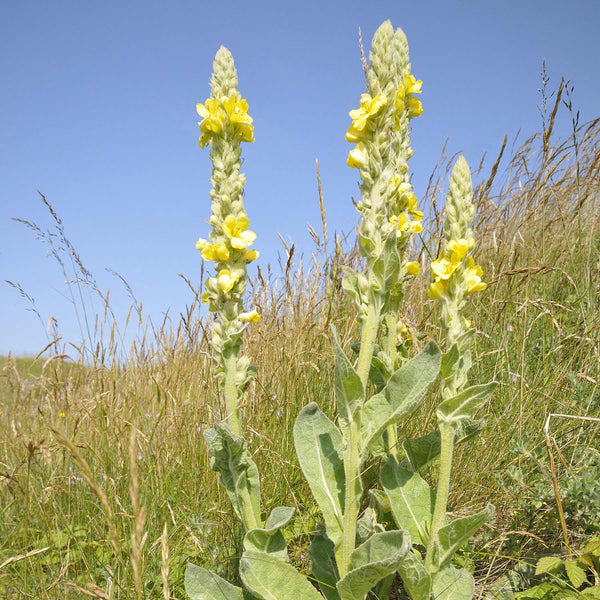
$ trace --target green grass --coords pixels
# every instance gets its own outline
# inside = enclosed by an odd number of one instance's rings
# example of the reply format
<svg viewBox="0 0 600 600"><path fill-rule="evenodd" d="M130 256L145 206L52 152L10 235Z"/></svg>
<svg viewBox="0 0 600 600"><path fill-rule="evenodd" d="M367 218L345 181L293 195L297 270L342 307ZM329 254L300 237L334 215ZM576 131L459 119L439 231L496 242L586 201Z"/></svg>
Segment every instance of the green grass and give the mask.
<svg viewBox="0 0 600 600"><path fill-rule="evenodd" d="M0 598L134 598L135 568L142 574L145 598L184 598L183 573L187 560L206 565L225 576L233 578L241 532L217 477L209 468L202 430L223 416L206 340L206 323L197 317L197 294L180 323L156 329L146 327L124 361L115 335L102 335L93 359L75 365L59 357L2 358L0 386L0 566ZM473 563L480 588L521 559L559 548L562 542L554 506L528 511L522 507L535 503L543 486L553 495L543 428L548 412L597 417L600 412L600 144L600 124L596 122L578 130L571 140L545 144L540 134L516 150L504 174L480 172L476 196L478 257L490 286L471 301L468 311L477 330L475 381L498 380L501 384L488 409L486 429L467 452L458 448L450 505L480 507L490 499L498 508L496 520L462 558ZM248 334L246 350L260 370L247 391L244 410L250 446L262 476L263 495L272 505L296 506L296 520L288 532L294 561L308 569L307 540L319 519L295 458L291 432L296 413L307 403L316 400L327 414L333 414L331 324L335 324L346 344L357 338L352 306L341 293L341 266L358 260L353 250L326 255L315 232L318 251L308 268L295 261L290 247L280 277L258 276L253 287L254 302L264 318ZM559 418L551 424L560 481L583 472L590 457L581 449L599 447L600 424ZM422 346L428 335L440 342L439 333L431 324L432 303L426 298L427 273L411 287L403 316ZM447 165L441 163L425 201L433 208L424 245L434 251L441 224L439 210ZM400 434L408 437L434 429L435 393ZM575 520L568 521L570 542L576 547L584 533ZM524 476L519 486L508 475L518 468Z"/></svg>

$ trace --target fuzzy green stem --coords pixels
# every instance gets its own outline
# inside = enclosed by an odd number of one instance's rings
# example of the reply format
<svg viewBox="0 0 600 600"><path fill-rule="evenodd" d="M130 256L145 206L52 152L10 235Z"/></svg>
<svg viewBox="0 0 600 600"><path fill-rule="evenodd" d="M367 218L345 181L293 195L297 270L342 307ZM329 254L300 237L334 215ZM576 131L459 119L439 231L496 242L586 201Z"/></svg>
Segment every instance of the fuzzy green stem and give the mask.
<svg viewBox="0 0 600 600"><path fill-rule="evenodd" d="M398 327L398 323L395 315L388 313L384 318L387 329L386 344L386 351L390 361L392 373L397 367L397 354L396 344ZM397 432L397 425L394 423L388 426L386 430L387 438L387 449L389 454L394 457L400 465L400 456Z"/></svg>
<svg viewBox="0 0 600 600"><path fill-rule="evenodd" d="M341 553L338 567L341 579L350 569L350 555L355 548L356 530L356 523L360 506L360 501L362 490L359 468L360 464L360 455L359 440L360 424L354 420L349 426L349 436L344 454L345 488L345 499L343 519L343 527Z"/></svg>
<svg viewBox="0 0 600 600"><path fill-rule="evenodd" d="M224 391L227 414L227 421L233 433L239 436L242 436L240 414L238 406L238 391L236 381L237 366L238 352L232 350L225 359L223 367L225 375L224 384Z"/></svg>
<svg viewBox="0 0 600 600"><path fill-rule="evenodd" d="M358 359L357 372L366 391L373 355L375 342L379 326L380 314L380 310L375 306L373 302L370 302L362 329L360 350Z"/></svg>
<svg viewBox="0 0 600 600"><path fill-rule="evenodd" d="M360 506L362 491L360 468L360 411L357 411L356 419L351 422L348 432L347 445L344 454L345 490L342 543L338 568L342 578L350 568L350 555L355 548L356 534L356 523ZM361 335L361 343L357 367L357 372L365 390L367 385L374 350L374 346L379 326L380 311L372 301L368 308Z"/></svg>
<svg viewBox="0 0 600 600"><path fill-rule="evenodd" d="M450 424L441 422L439 425L441 436L440 467L435 505L427 548L425 566L430 571L433 564L433 550L440 529L444 524L450 488L450 483L455 434L455 428Z"/></svg>

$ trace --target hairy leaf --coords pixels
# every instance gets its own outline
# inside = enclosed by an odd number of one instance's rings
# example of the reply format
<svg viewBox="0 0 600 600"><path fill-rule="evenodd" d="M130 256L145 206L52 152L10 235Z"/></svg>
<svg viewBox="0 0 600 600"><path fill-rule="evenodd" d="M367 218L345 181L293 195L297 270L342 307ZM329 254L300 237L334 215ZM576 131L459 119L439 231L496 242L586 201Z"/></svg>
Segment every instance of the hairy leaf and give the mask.
<svg viewBox="0 0 600 600"><path fill-rule="evenodd" d="M239 568L241 578L245 586L253 595L262 600L322 600L322 597L306 578L298 573L291 565L263 552L251 551L243 553Z"/></svg>
<svg viewBox="0 0 600 600"><path fill-rule="evenodd" d="M243 600L243 593L242 589L231 584L216 574L194 564L188 563L186 569L184 583L186 593L191 600Z"/></svg>
<svg viewBox="0 0 600 600"><path fill-rule="evenodd" d="M339 422L343 433L347 431L349 425L354 419L355 412L361 407L364 400L364 387L360 378L340 346L335 329L333 327L333 339L336 358L336 362L334 374L334 382L336 402Z"/></svg>
<svg viewBox="0 0 600 600"><path fill-rule="evenodd" d="M436 600L472 600L474 592L474 580L472 575L465 569L459 569L449 566L433 575L433 595Z"/></svg>
<svg viewBox="0 0 600 600"><path fill-rule="evenodd" d="M406 363L392 375L384 389L365 403L362 416L363 425L361 429L361 435L363 447L363 460L366 459L368 447L381 437L387 426L398 421L419 406L428 388L438 375L441 359L440 349L434 342L430 342L418 355Z"/></svg>
<svg viewBox="0 0 600 600"><path fill-rule="evenodd" d="M336 585L339 579L339 573L335 559L334 544L324 533L318 533L313 539L309 549L309 553L312 563L312 570L313 576L318 584L321 591L327 600L341 600Z"/></svg>
<svg viewBox="0 0 600 600"><path fill-rule="evenodd" d="M443 568L450 560L453 555L460 546L469 540L474 533L485 523L490 520L495 511L495 507L489 503L483 510L475 514L455 519L440 529L438 533L438 537L434 549L434 563L439 568Z"/></svg>
<svg viewBox="0 0 600 600"><path fill-rule="evenodd" d="M432 588L432 581L430 573L426 569L423 561L413 552L408 552L398 569L398 572L402 580L405 589L410 596L412 600L430 600Z"/></svg>
<svg viewBox="0 0 600 600"><path fill-rule="evenodd" d="M475 413L492 395L498 384L497 382L491 382L487 384L476 385L466 389L457 395L441 403L437 409L437 413L439 421L455 425L462 420L466 418L471 418Z"/></svg>
<svg viewBox="0 0 600 600"><path fill-rule="evenodd" d="M428 533L432 517L435 500L435 493L418 473L406 469L396 463L394 457L390 456L381 469L380 480L390 502L390 507L397 527L408 531L413 544L427 545Z"/></svg>
<svg viewBox="0 0 600 600"><path fill-rule="evenodd" d="M409 550L410 546L410 539L407 533L403 531L390 531L375 534L351 553L350 558L350 564L351 570L336 584L341 600L364 600L369 591L382 580L396 571Z"/></svg>
<svg viewBox="0 0 600 600"><path fill-rule="evenodd" d="M408 460L403 462L402 466L415 471L419 471L439 456L441 448L441 435L439 429L418 438L404 441L402 445ZM484 418L479 420L467 419L461 421L457 428L455 435L455 444L461 443L470 439L479 433L485 425L486 419Z"/></svg>
<svg viewBox="0 0 600 600"><path fill-rule="evenodd" d="M300 411L294 426L294 439L297 456L304 475L323 514L328 537L338 546L341 541L345 490L344 464L342 459L344 448L342 436L339 430L314 403L310 403Z"/></svg>
<svg viewBox="0 0 600 600"><path fill-rule="evenodd" d="M244 516L247 510L254 515L255 523L261 523L260 516L260 480L257 468L247 448L246 442L243 438L232 433L228 426L221 424L216 424L211 428L205 431L204 435L209 447L211 469L220 473L220 480L224 485L233 507L239 519L246 524Z"/></svg>
<svg viewBox="0 0 600 600"><path fill-rule="evenodd" d="M295 509L290 507L278 507L273 509L263 528L256 528L248 531L244 538L244 549L247 551L260 551L274 556L284 561L288 561L287 547L285 540L280 528L286 525L292 517Z"/></svg>

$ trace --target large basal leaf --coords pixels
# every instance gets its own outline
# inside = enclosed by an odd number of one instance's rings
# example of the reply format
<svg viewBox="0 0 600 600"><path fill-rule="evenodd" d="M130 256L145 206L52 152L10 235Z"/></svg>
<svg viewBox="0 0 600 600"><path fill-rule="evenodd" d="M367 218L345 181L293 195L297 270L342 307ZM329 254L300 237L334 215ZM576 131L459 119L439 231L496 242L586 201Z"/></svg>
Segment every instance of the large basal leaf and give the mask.
<svg viewBox="0 0 600 600"><path fill-rule="evenodd" d="M238 518L247 526L245 515L247 510L253 515L256 523L261 523L260 516L260 480L258 470L247 448L246 442L243 438L232 433L226 424L216 424L211 428L205 431L204 436L208 444L210 456L210 465L213 470L220 473L220 479L226 490Z"/></svg>
<svg viewBox="0 0 600 600"><path fill-rule="evenodd" d="M340 600L336 585L339 579L339 574L335 558L335 550L333 542L323 533L318 533L313 539L309 549L309 553L312 563L312 573L315 580L318 584L321 591L327 600Z"/></svg>
<svg viewBox="0 0 600 600"><path fill-rule="evenodd" d="M381 437L388 425L396 422L419 406L428 388L438 375L441 361L440 349L434 342L430 342L418 355L406 363L392 375L384 389L365 403L362 415L361 437L363 446L363 460L366 459L368 447Z"/></svg>
<svg viewBox="0 0 600 600"><path fill-rule="evenodd" d="M408 552L398 569L398 572L402 580L405 589L412 600L430 600L432 588L432 579L430 574L427 570L422 559L412 552Z"/></svg>
<svg viewBox="0 0 600 600"><path fill-rule="evenodd" d="M263 528L255 528L247 532L244 538L244 547L245 551L255 551L264 552L280 559L284 561L288 561L287 546L284 537L280 529L288 523L292 517L295 509L290 507L278 507L273 509Z"/></svg>
<svg viewBox="0 0 600 600"><path fill-rule="evenodd" d="M321 510L324 518L328 537L332 540L337 548L342 538L343 511L345 492L345 477L343 459L344 444L340 431L313 402L302 409L297 418L294 428L294 440L297 456L304 475Z"/></svg>
<svg viewBox="0 0 600 600"><path fill-rule="evenodd" d="M408 531L413 544L427 545L428 533L431 522L435 500L434 492L421 476L417 473L406 469L396 463L394 457L390 456L381 469L380 482L390 501L390 507L397 527Z"/></svg>
<svg viewBox="0 0 600 600"><path fill-rule="evenodd" d="M433 575L433 597L437 600L472 600L474 593L474 580L472 575L465 569L459 569L449 566Z"/></svg>
<svg viewBox="0 0 600 600"><path fill-rule="evenodd" d="M439 421L455 425L462 420L466 418L472 418L475 413L492 395L498 384L497 382L491 382L487 384L476 385L466 389L457 395L449 399L444 401L438 406L437 415Z"/></svg>
<svg viewBox="0 0 600 600"><path fill-rule="evenodd" d="M410 548L410 538L406 531L390 531L375 534L351 553L350 558L350 571L336 584L341 600L364 600L369 591L385 578L396 571Z"/></svg>
<svg viewBox="0 0 600 600"><path fill-rule="evenodd" d="M216 574L194 564L188 563L186 569L184 583L186 593L191 600L243 600L243 590L231 584Z"/></svg>
<svg viewBox="0 0 600 600"><path fill-rule="evenodd" d="M468 541L477 530L484 524L489 521L495 512L495 508L492 504L488 504L483 510L475 514L455 519L441 528L438 533L438 539L434 547L434 563L439 570L446 565L459 547Z"/></svg>
<svg viewBox="0 0 600 600"><path fill-rule="evenodd" d="M364 400L364 387L360 378L340 346L335 329L336 328L332 328L336 362L334 374L334 384L337 410L339 422L342 432L346 432L350 424L354 419L355 412L361 407Z"/></svg>
<svg viewBox="0 0 600 600"><path fill-rule="evenodd" d="M250 551L244 552L240 561L239 572L245 587L256 597L262 600L322 600L322 596L305 577L299 574L291 565L263 552Z"/></svg>
<svg viewBox="0 0 600 600"><path fill-rule="evenodd" d="M419 471L439 456L441 447L441 435L439 429L418 438L404 441L402 447L408 459L401 465L415 471ZM455 433L455 444L461 443L470 439L479 433L485 425L486 418L478 420L466 419L460 422Z"/></svg>

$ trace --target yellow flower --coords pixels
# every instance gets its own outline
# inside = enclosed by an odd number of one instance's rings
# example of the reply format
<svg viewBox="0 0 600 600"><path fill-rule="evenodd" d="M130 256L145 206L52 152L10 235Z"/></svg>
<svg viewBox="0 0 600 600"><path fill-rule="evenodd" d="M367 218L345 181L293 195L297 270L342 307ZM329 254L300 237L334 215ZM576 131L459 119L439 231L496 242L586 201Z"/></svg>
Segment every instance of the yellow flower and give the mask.
<svg viewBox="0 0 600 600"><path fill-rule="evenodd" d="M414 261L412 262L406 263L405 266L406 273L410 275L415 276L419 275L420 271L420 266L418 262Z"/></svg>
<svg viewBox="0 0 600 600"><path fill-rule="evenodd" d="M428 290L428 295L431 299L438 300L442 299L445 294L447 290L447 283L443 280L437 280L431 284Z"/></svg>
<svg viewBox="0 0 600 600"><path fill-rule="evenodd" d="M226 293L230 292L234 286L238 279L237 277L231 277L229 269L223 269L218 273L217 280L217 284L220 290Z"/></svg>
<svg viewBox="0 0 600 600"><path fill-rule="evenodd" d="M225 234L230 240L232 247L239 250L245 250L256 240L256 234L252 231L248 229L249 221L245 213L240 213L237 217L233 215L228 215L222 224L222 227Z"/></svg>
<svg viewBox="0 0 600 600"><path fill-rule="evenodd" d="M402 232L406 231L410 231L412 233L419 233L423 231L423 228L420 222L417 220L414 221L410 219L406 213L402 212L397 216L393 216L389 219L391 224L396 224L398 231Z"/></svg>
<svg viewBox="0 0 600 600"><path fill-rule="evenodd" d="M407 105L409 112L411 118L420 116L423 112L423 109L421 101L419 99L411 97L408 101Z"/></svg>
<svg viewBox="0 0 600 600"><path fill-rule="evenodd" d="M239 318L243 321L249 322L256 323L260 320L260 316L258 312L255 310L253 310L249 312L244 312L240 313Z"/></svg>
<svg viewBox="0 0 600 600"><path fill-rule="evenodd" d="M219 98L208 98L204 104L200 103L197 104L197 111L200 116L203 117L203 121L199 122L201 134L203 134L200 138L200 145L203 149L213 135L217 135L221 133L225 124L225 116L223 111L220 106Z"/></svg>
<svg viewBox="0 0 600 600"><path fill-rule="evenodd" d="M229 249L223 244L213 244L201 238L196 243L196 248L201 251L201 255L204 260L210 261L215 260L223 262L228 260L230 255Z"/></svg>
<svg viewBox="0 0 600 600"><path fill-rule="evenodd" d="M460 261L455 259L453 255L450 259L446 256L442 256L436 260L431 263L431 270L435 275L437 279L445 280L449 279L456 269Z"/></svg>
<svg viewBox="0 0 600 600"><path fill-rule="evenodd" d="M404 86L407 94L421 93L422 80L418 80L411 74L406 74L404 81Z"/></svg>
<svg viewBox="0 0 600 600"><path fill-rule="evenodd" d="M463 238L461 239L452 239L448 244L448 250L460 261L468 252L470 248L469 241Z"/></svg>
<svg viewBox="0 0 600 600"><path fill-rule="evenodd" d="M244 259L248 264L259 257L259 252L253 249L251 249L245 252Z"/></svg>
<svg viewBox="0 0 600 600"><path fill-rule="evenodd" d="M475 265L472 257L469 257L467 264L467 269L465 273L465 282L467 290L467 294L485 290L488 285L480 280L483 274L482 268L478 265Z"/></svg>
<svg viewBox="0 0 600 600"><path fill-rule="evenodd" d="M66 418L66 413L63 411L62 410L59 414L59 417L62 418Z"/></svg>
<svg viewBox="0 0 600 600"><path fill-rule="evenodd" d="M352 168L363 168L367 165L368 157L365 144L361 142L356 145L356 147L349 153L347 161L347 165Z"/></svg>
<svg viewBox="0 0 600 600"><path fill-rule="evenodd" d="M246 100L245 101L237 91L234 95L224 100L223 105L230 122L237 134L241 136L241 141L248 142L253 142L253 120L248 113L248 104Z"/></svg>
<svg viewBox="0 0 600 600"><path fill-rule="evenodd" d="M369 120L376 116L387 103L386 96L379 94L373 98L368 94L361 94L360 107L349 112L349 116L354 120L346 134L346 140L352 143L357 143L364 139L365 135L369 132Z"/></svg>
<svg viewBox="0 0 600 600"><path fill-rule="evenodd" d="M420 116L423 112L422 103L411 95L421 93L422 80L418 80L411 74L407 74L404 79L404 83L399 85L395 98L395 108L397 112L396 117L396 127L399 127L399 115L406 109L408 109L410 118Z"/></svg>
<svg viewBox="0 0 600 600"><path fill-rule="evenodd" d="M471 321L465 317L463 315L461 319L461 320L465 328L467 329L471 328Z"/></svg>

